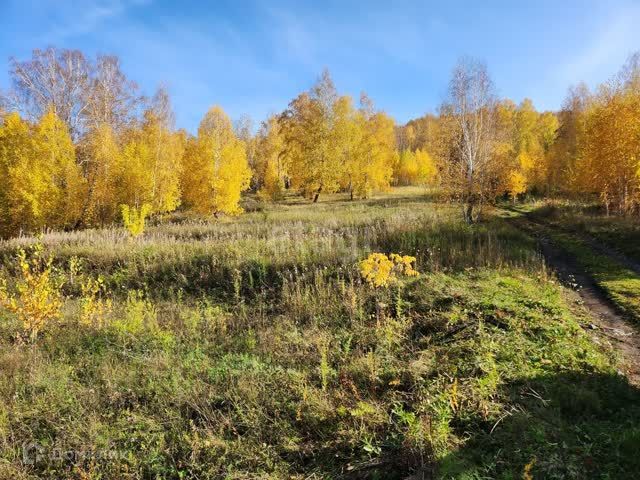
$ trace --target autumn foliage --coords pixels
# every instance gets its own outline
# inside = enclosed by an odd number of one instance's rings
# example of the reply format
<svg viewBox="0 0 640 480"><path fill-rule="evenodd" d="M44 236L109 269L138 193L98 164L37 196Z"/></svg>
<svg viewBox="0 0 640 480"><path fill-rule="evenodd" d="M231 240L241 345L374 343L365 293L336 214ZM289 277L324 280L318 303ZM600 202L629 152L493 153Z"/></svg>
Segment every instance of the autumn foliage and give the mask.
<svg viewBox="0 0 640 480"><path fill-rule="evenodd" d="M0 276L0 307L16 315L20 321L25 335L30 341L34 341L40 332L49 324L60 317L63 303L61 292L62 280L58 277L53 264L53 258L45 255L42 244L37 244L28 251L22 249L18 249L17 260L19 271L19 276L13 288L9 287L5 279Z"/></svg>
<svg viewBox="0 0 640 480"><path fill-rule="evenodd" d="M393 283L397 282L401 276L411 277L419 276L419 272L415 268L416 257L401 255L394 253L387 255L383 253L371 253L368 257L359 263L359 269L362 277L369 285L375 288L386 287Z"/></svg>
<svg viewBox="0 0 640 480"><path fill-rule="evenodd" d="M461 203L466 221L477 221L484 206L503 198L515 201L527 195L563 195L598 198L608 212L634 213L640 210L640 55L633 55L618 75L592 93L584 86L573 88L560 112L538 112L529 98L519 104L497 97L486 66L472 59L461 60L452 73L448 97L436 115L430 114L399 126L364 93L356 106L351 96L339 94L327 70L309 90L296 96L282 113L270 116L254 134L248 120L235 125L220 106L211 107L202 120L195 136L175 128L169 95L162 87L151 99L138 94L136 85L125 76L116 57L100 56L91 62L79 51L49 49L34 51L32 59L22 62L11 60L13 89L4 104L16 107L0 115L0 236L5 237L51 229L68 229L126 223L121 206L153 216L181 209L201 215L235 215L241 213L242 192L253 191L261 201L278 201L295 192L315 202L326 194L341 192L353 198L367 198L394 185L418 185L434 187L450 199Z"/></svg>
<svg viewBox="0 0 640 480"><path fill-rule="evenodd" d="M373 192L387 189L390 185L397 158L393 120L383 112L375 111L369 98L363 95L358 110L354 106L351 97L338 95L329 74L326 70L317 83L311 90L300 95L291 102L288 109L279 117L283 139L282 157L287 167L292 187L299 190L303 195L317 201L321 194L342 191L349 193L352 198L367 198Z"/></svg>
<svg viewBox="0 0 640 480"><path fill-rule="evenodd" d="M197 137L189 139L184 156L184 167L182 181L184 202L187 207L199 213L216 215L223 213L233 215L243 212L239 205L241 192L248 188L251 177L251 173L247 161L245 146L236 136L229 118L220 107L213 107L206 114L199 127Z"/></svg>

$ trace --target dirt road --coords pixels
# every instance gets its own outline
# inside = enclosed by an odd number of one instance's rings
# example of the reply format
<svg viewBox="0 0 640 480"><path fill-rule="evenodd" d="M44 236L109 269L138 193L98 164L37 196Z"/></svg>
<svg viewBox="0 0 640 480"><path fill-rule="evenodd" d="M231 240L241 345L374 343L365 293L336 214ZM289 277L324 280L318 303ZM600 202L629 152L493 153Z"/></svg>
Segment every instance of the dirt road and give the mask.
<svg viewBox="0 0 640 480"><path fill-rule="evenodd" d="M585 326L599 343L608 342L620 354L622 362L622 370L632 384L640 386L640 331L637 326L628 321L618 310L615 304L607 297L588 273L581 269L572 256L555 244L549 235L545 235L545 230L553 227L532 220L522 215L516 217L510 216L511 222L537 239L541 252L549 266L557 272L560 280L577 294L592 317L592 323ZM612 252L608 247L601 245L594 245L589 242L596 255L607 255L619 261L620 257ZM625 262L633 271L639 265L629 265Z"/></svg>

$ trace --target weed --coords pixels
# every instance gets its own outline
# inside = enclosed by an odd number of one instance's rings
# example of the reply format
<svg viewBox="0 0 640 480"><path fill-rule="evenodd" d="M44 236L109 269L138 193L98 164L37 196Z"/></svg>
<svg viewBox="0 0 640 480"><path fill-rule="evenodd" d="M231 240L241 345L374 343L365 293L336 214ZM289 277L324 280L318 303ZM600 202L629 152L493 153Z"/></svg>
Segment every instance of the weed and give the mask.
<svg viewBox="0 0 640 480"><path fill-rule="evenodd" d="M80 323L84 325L100 328L104 326L105 316L112 311L112 300L105 297L107 293L106 286L102 277L98 275L97 279L89 277L81 284L81 306Z"/></svg>
<svg viewBox="0 0 640 480"><path fill-rule="evenodd" d="M422 474L440 478L521 478L531 459L537 459L529 473L537 478L634 478L639 470L637 458L640 393L617 373L618 366L609 346L595 344L580 326L589 318L546 270L535 241L497 217L471 227L462 224L452 206L431 202L420 189L397 189L386 195L364 201L342 202L337 196L310 207L289 200L231 219L206 221L177 214L146 226L146 232L133 243L122 229L51 232L41 242L53 253L52 278L66 273L65 299L60 309L60 328L47 328L30 349L16 348L9 334L16 315L0 312L0 459L0 477L15 478L306 478L383 478L393 480ZM50 449L118 452L112 460L84 459L23 465L14 447L31 441ZM373 252L403 252L415 257L408 265L422 274L406 277L404 261L385 255L397 280L374 289L361 274L359 262ZM26 237L0 243L0 265L9 293L22 276L14 255L36 241ZM99 328L71 328L81 320L83 302L88 304L86 319ZM100 312L101 302L111 301L111 312Z"/></svg>

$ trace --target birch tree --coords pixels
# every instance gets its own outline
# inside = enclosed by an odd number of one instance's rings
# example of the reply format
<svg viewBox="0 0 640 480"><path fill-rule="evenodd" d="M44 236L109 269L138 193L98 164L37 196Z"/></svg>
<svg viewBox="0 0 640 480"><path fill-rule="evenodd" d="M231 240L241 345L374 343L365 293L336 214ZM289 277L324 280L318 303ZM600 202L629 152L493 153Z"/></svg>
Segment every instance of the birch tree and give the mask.
<svg viewBox="0 0 640 480"><path fill-rule="evenodd" d="M453 120L455 130L450 147L449 157L443 168L446 173L443 177L454 197L462 204L464 220L468 223L477 221L481 206L495 193L496 166L492 154L495 131L494 118L496 101L493 84L484 64L472 59L462 59L454 69L450 81L448 102L443 105L442 112Z"/></svg>
<svg viewBox="0 0 640 480"><path fill-rule="evenodd" d="M305 196L317 202L321 193L333 193L339 190L342 168L338 153L339 147L336 143L335 126L336 115L335 109L338 97L335 87L327 70L309 92L303 93L294 99L280 118L285 140L285 156L291 167L291 176L293 187L297 189Z"/></svg>
<svg viewBox="0 0 640 480"><path fill-rule="evenodd" d="M28 119L35 121L50 110L67 125L73 139L77 140L81 134L83 117L87 112L89 98L87 94L90 84L91 65L79 50L60 50L50 47L44 50L34 50L30 60L19 61L14 58L10 58L10 73L13 88L9 96L9 100L13 108L22 112Z"/></svg>
<svg viewBox="0 0 640 480"><path fill-rule="evenodd" d="M201 214L212 214L216 217L220 214L235 215L241 213L242 209L239 204L241 193L249 187L251 171L247 162L246 148L243 142L236 137L231 121L222 108L216 106L209 110L200 124L197 137L189 139L186 146L182 181L183 189L183 201L186 207Z"/></svg>

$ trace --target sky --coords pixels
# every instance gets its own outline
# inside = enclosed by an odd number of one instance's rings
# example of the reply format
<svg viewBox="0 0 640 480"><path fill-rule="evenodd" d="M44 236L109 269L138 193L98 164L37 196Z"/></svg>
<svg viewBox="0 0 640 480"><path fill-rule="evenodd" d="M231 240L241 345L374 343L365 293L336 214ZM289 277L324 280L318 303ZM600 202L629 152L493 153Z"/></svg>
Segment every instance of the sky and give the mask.
<svg viewBox="0 0 640 480"><path fill-rule="evenodd" d="M499 95L518 101L530 97L539 110L558 110L570 85L583 81L592 87L616 74L631 52L640 49L640 0L484 1L336 1L118 0L0 0L0 90L10 88L9 59L28 60L33 49L52 46L82 50L86 55L114 54L120 57L124 72L140 86L141 92L150 96L160 84L167 87L173 100L177 125L194 133L208 107L220 104L234 120L249 114L257 124L271 114L281 112L296 95L312 86L324 68L329 69L339 92L357 98L363 90L374 100L376 107L387 112L400 123L436 110L445 97L450 71L462 55L485 60Z"/></svg>

